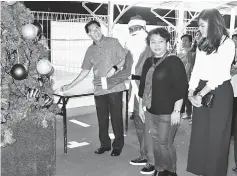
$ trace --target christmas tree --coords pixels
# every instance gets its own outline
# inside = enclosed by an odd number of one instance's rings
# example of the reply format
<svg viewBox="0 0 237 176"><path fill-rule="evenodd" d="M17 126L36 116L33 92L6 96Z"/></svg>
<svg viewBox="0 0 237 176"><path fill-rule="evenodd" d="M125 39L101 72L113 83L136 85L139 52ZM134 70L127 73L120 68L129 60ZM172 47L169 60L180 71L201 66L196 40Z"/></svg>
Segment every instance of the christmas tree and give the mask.
<svg viewBox="0 0 237 176"><path fill-rule="evenodd" d="M2 136L1 147L6 147L13 144L18 141L14 137L14 127L23 120L26 121L30 120L46 129L48 125L49 121L55 121L55 115L58 111L57 105L53 103L53 91L52 86L53 82L50 78L53 68L49 61L49 57L50 51L42 44L47 42L39 42L42 34L42 30L39 25L34 25L34 17L30 11L22 3L14 1L10 1L6 2L1 2L1 138Z"/></svg>

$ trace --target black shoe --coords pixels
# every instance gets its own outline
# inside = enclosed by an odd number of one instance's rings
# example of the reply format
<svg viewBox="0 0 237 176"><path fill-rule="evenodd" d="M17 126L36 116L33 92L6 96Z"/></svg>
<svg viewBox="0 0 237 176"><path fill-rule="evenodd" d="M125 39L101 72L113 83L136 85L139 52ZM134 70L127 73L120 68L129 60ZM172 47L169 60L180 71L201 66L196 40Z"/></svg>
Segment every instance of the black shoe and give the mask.
<svg viewBox="0 0 237 176"><path fill-rule="evenodd" d="M101 147L99 148L94 152L97 154L102 154L106 151L110 151L112 149L110 148L105 148Z"/></svg>
<svg viewBox="0 0 237 176"><path fill-rule="evenodd" d="M191 115L189 115L185 113L183 114L182 115L182 119L191 119L192 118Z"/></svg>
<svg viewBox="0 0 237 176"><path fill-rule="evenodd" d="M166 170L162 171L161 170L158 174L158 176L169 176L169 172Z"/></svg>
<svg viewBox="0 0 237 176"><path fill-rule="evenodd" d="M167 175L172 176L177 176L177 173L168 171L169 174Z"/></svg>
<svg viewBox="0 0 237 176"><path fill-rule="evenodd" d="M134 115L131 115L130 118L130 120L134 120Z"/></svg>
<svg viewBox="0 0 237 176"><path fill-rule="evenodd" d="M2 124L6 123L6 119L3 117L2 116L1 123Z"/></svg>
<svg viewBox="0 0 237 176"><path fill-rule="evenodd" d="M237 173L237 166L232 169L232 170Z"/></svg>
<svg viewBox="0 0 237 176"><path fill-rule="evenodd" d="M130 161L130 164L133 165L137 166L137 165L141 166L139 165L146 165L147 161L147 160L142 157L138 157L140 158L137 158L133 160Z"/></svg>
<svg viewBox="0 0 237 176"><path fill-rule="evenodd" d="M157 176L158 172L156 169L154 173L152 176Z"/></svg>
<svg viewBox="0 0 237 176"><path fill-rule="evenodd" d="M153 174L155 171L155 167L153 165L149 164L148 164L143 168L142 169L140 172L142 174Z"/></svg>
<svg viewBox="0 0 237 176"><path fill-rule="evenodd" d="M119 156L121 154L122 150L123 149L113 149L111 153L111 156Z"/></svg>

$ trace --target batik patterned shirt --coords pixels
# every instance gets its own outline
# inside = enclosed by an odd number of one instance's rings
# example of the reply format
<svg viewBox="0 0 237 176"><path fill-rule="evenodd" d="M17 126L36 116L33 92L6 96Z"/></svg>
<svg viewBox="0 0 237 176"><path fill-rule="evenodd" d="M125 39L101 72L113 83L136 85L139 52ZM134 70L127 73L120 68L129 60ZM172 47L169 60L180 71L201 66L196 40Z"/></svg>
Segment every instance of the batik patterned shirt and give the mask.
<svg viewBox="0 0 237 176"><path fill-rule="evenodd" d="M117 64L123 59L125 59L126 53L125 49L123 48L117 39L103 36L100 44L97 44L93 43L87 50L81 68L86 70L90 70L93 67L94 79L101 79L101 77L105 77L108 72L113 66ZM94 84L94 94L98 96L98 95L102 95L115 92L119 92L125 90L126 88L125 83L123 82L119 84L108 90L106 89L102 89L102 86Z"/></svg>

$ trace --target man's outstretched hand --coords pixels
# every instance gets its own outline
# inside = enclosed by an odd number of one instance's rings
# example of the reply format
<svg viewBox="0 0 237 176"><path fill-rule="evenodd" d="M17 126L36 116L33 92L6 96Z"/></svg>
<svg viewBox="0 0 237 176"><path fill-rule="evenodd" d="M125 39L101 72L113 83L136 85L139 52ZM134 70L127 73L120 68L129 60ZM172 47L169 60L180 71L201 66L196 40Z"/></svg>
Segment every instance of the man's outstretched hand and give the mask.
<svg viewBox="0 0 237 176"><path fill-rule="evenodd" d="M71 85L69 84L65 85L63 85L60 89L60 91L64 92L69 90L70 88L71 90Z"/></svg>

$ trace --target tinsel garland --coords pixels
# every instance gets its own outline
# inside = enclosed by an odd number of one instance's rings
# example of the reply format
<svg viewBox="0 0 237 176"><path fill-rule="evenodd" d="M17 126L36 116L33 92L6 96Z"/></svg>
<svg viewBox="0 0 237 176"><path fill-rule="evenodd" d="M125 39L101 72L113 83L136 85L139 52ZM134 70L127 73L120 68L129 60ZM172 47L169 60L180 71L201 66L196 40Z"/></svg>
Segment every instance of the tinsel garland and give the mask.
<svg viewBox="0 0 237 176"><path fill-rule="evenodd" d="M18 140L13 138L14 134L12 129L15 124L19 123L23 120L31 120L33 119L36 124L42 125L42 127L47 128L47 121L54 120L55 118L55 114L59 112L58 106L54 103L48 107L44 107L44 97L40 97L37 99L34 97L27 97L27 92L29 88L36 88L43 94L49 95L47 96L53 99L53 91L52 87L53 83L48 77L39 74L36 69L36 66L39 60L44 59L48 59L50 54L41 43L34 40L29 40L25 39L21 32L22 26L33 23L34 17L29 10L21 2L17 2L13 5L9 5L5 2L1 2L1 40L2 38L1 47L1 98L1 119L3 120L1 124L1 134L2 138L0 146L5 147L12 144ZM26 65L29 72L27 78L23 80L14 80L10 73L11 68L18 62L17 57L19 56L20 63Z"/></svg>

